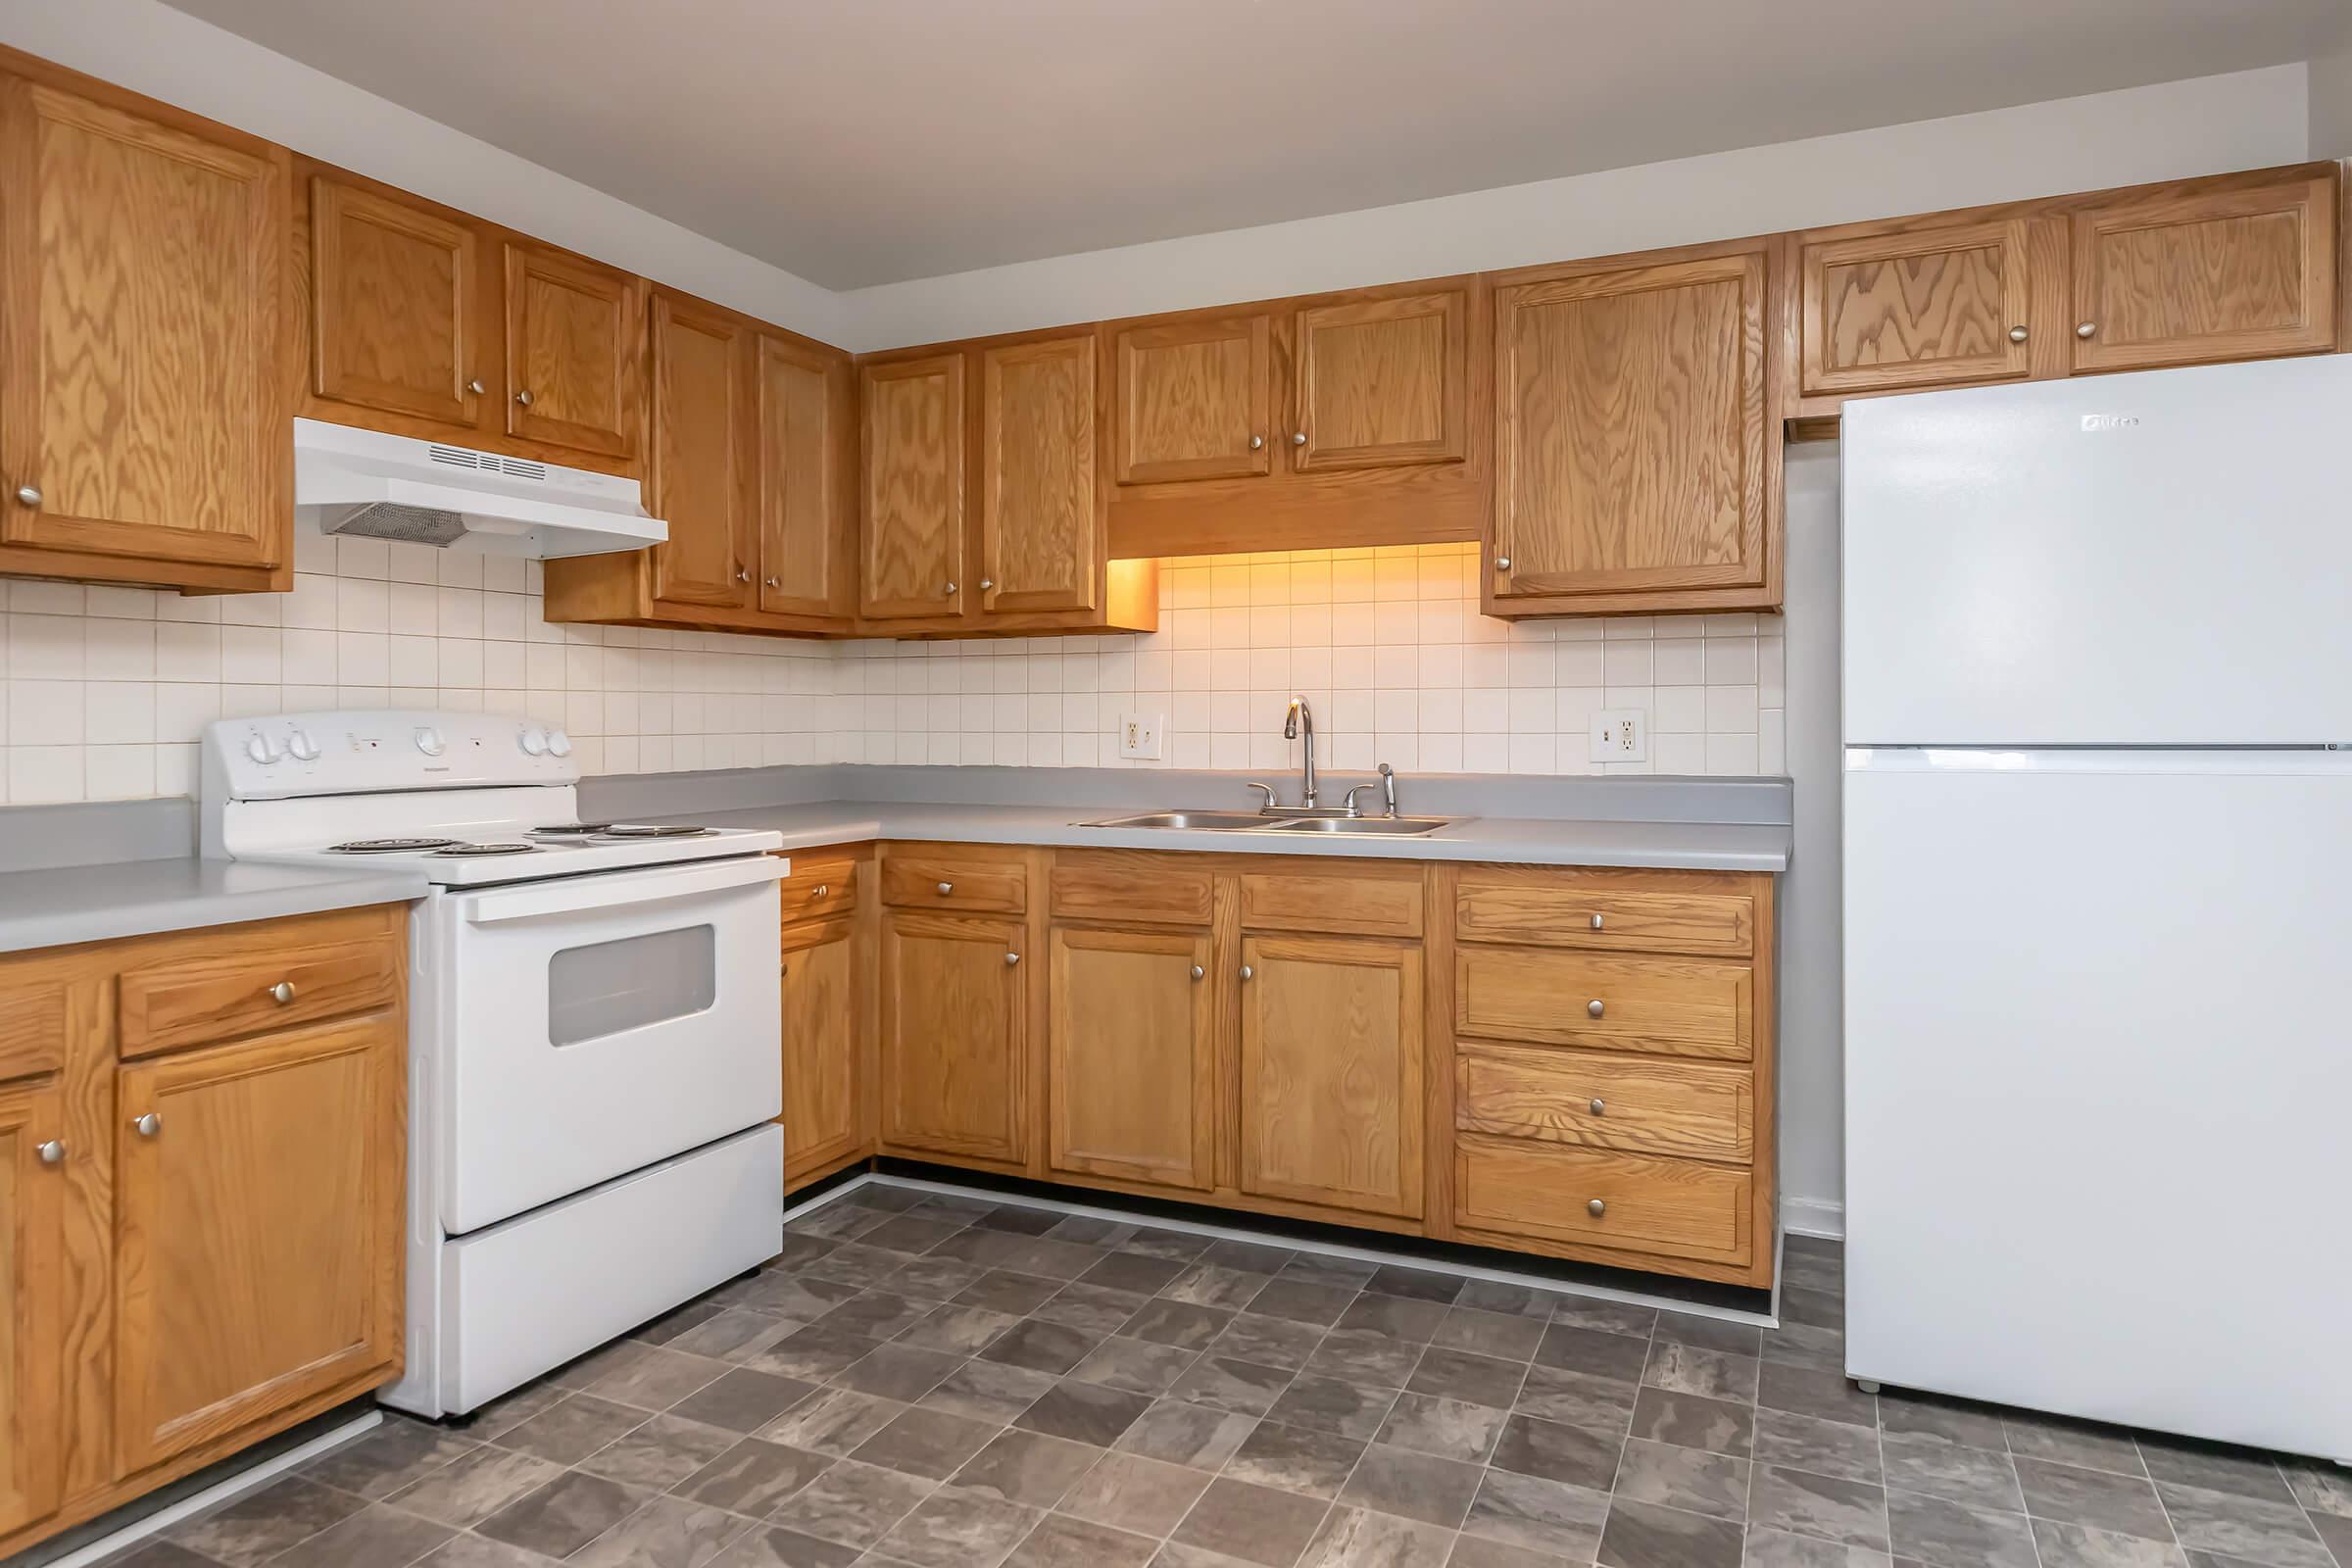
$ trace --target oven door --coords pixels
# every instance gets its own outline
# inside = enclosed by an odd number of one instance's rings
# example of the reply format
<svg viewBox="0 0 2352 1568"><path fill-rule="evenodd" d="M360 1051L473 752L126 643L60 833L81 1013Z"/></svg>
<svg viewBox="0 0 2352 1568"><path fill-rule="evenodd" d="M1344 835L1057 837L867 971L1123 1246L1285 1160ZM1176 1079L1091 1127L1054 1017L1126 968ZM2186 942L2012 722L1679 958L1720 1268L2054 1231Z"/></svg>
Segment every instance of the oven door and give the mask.
<svg viewBox="0 0 2352 1568"><path fill-rule="evenodd" d="M778 880L789 868L780 857L757 856L564 878L449 895L442 903L438 936L447 983L438 988L434 1094L443 1230L464 1234L778 1116L781 1109Z"/></svg>

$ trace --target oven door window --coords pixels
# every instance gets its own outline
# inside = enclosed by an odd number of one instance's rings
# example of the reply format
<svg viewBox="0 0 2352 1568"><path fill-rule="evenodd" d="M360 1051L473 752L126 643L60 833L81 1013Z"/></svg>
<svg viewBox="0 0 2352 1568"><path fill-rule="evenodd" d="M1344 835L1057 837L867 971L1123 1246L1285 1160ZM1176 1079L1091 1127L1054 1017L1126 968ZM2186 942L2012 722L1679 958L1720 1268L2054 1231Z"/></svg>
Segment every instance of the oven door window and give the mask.
<svg viewBox="0 0 2352 1568"><path fill-rule="evenodd" d="M548 1013L550 1044L561 1048L702 1012L714 1004L716 981L716 947L713 926L705 924L559 950L548 963Z"/></svg>

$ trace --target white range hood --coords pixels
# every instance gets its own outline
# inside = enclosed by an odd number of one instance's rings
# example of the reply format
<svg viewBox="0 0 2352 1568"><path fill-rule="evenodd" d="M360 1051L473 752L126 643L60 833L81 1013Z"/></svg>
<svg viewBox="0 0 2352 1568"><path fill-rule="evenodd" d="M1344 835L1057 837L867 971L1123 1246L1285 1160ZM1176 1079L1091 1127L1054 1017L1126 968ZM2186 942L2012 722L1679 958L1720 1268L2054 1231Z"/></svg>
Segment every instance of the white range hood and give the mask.
<svg viewBox="0 0 2352 1568"><path fill-rule="evenodd" d="M640 549L667 541L667 524L645 514L637 480L299 417L295 422L295 517L324 533L358 535L530 559L547 559Z"/></svg>

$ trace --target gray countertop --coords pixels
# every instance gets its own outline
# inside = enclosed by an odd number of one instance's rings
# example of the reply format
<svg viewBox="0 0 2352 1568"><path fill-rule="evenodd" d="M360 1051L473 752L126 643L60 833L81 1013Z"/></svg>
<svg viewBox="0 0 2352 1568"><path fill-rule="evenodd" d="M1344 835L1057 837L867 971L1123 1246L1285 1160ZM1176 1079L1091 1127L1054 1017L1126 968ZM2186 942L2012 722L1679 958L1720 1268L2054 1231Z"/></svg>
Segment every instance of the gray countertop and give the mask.
<svg viewBox="0 0 2352 1568"><path fill-rule="evenodd" d="M422 877L385 870L331 871L180 857L0 872L0 952L12 952L302 914L416 899L427 891Z"/></svg>

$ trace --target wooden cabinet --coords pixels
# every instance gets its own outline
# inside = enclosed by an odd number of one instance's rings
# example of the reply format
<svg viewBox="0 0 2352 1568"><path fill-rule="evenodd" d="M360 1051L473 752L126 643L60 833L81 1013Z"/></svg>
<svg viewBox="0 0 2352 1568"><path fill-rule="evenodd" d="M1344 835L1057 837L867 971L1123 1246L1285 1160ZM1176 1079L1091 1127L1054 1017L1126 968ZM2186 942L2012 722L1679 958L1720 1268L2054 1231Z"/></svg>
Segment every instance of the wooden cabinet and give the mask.
<svg viewBox="0 0 2352 1568"><path fill-rule="evenodd" d="M970 1160L1017 1163L1026 1159L1028 1149L1027 1007L1024 1001L1026 923L1016 919L948 915L890 908L883 913L880 951L882 1099L879 1137L884 1152L942 1154Z"/></svg>
<svg viewBox="0 0 2352 1568"><path fill-rule="evenodd" d="M2076 371L2128 369L2326 351L2336 347L2337 178L2330 172L2284 180L2222 183L2176 193L2136 194L2091 206L2072 219Z"/></svg>
<svg viewBox="0 0 2352 1568"><path fill-rule="evenodd" d="M868 1143L861 1103L860 1021L866 1005L860 994L858 927L850 920L836 918L786 930L781 957L782 1038L784 1056L784 1130L788 1190L811 1175L858 1156Z"/></svg>
<svg viewBox="0 0 2352 1568"><path fill-rule="evenodd" d="M1469 453L1468 289L1310 305L1296 312L1292 429L1286 434L1291 470L1297 473L1462 462Z"/></svg>
<svg viewBox="0 0 2352 1568"><path fill-rule="evenodd" d="M298 215L298 227L308 220L310 395L358 409L406 416L446 426L463 438L471 438L491 403L494 291L485 289L483 268L488 246L482 226L353 178L316 171L307 179L307 211Z"/></svg>
<svg viewBox="0 0 2352 1568"><path fill-rule="evenodd" d="M0 74L0 570L244 591L286 586L291 538L290 345L285 270L291 162L284 149L92 83L88 94L27 75Z"/></svg>
<svg viewBox="0 0 2352 1568"><path fill-rule="evenodd" d="M1207 1190L1214 1181L1217 1049L1210 940L1206 930L1130 930L1057 926L1051 938L1047 1164L1052 1171L1111 1177L1183 1189Z"/></svg>
<svg viewBox="0 0 2352 1568"><path fill-rule="evenodd" d="M760 578L756 607L764 614L801 617L819 624L845 625L855 606L857 566L854 493L858 434L853 412L854 387L847 357L801 338L763 329L755 333L753 470L757 481L755 512Z"/></svg>
<svg viewBox="0 0 2352 1568"><path fill-rule="evenodd" d="M1239 1188L1244 1194L1415 1218L1422 1212L1422 973L1419 948L1399 942L1347 938L1267 935L1244 938L1240 1054Z"/></svg>
<svg viewBox="0 0 2352 1568"><path fill-rule="evenodd" d="M395 1014L381 1013L138 1062L120 1071L116 1238L117 1313L116 1444L120 1470L130 1474L392 1362L399 1348L400 1254L406 1210L401 1138L407 1038Z"/></svg>
<svg viewBox="0 0 2352 1568"><path fill-rule="evenodd" d="M651 349L653 398L649 464L649 506L668 526L668 539L652 549L653 600L665 605L740 608L752 601L749 564L756 554L746 426L751 333L737 318L662 289L653 297Z"/></svg>
<svg viewBox="0 0 2352 1568"><path fill-rule="evenodd" d="M1102 591L1105 533L1102 495L1097 481L1095 345L1091 334L995 345L980 352L980 607L983 612L1092 611Z"/></svg>
<svg viewBox="0 0 2352 1568"><path fill-rule="evenodd" d="M1483 606L1489 614L1773 609L1781 597L1779 427L1766 346L1776 297L1767 241L1506 274L1496 288L1494 311L1496 481Z"/></svg>
<svg viewBox="0 0 2352 1568"><path fill-rule="evenodd" d="M645 379L646 285L643 279L570 254L512 238L505 244L505 388L508 435L617 459L634 459L640 450Z"/></svg>
<svg viewBox="0 0 2352 1568"><path fill-rule="evenodd" d="M52 1081L0 1085L0 1540L55 1511L60 1501L63 1417L60 1377L65 1357L64 1326L66 1282L61 1229L65 1189L64 1139L67 1129L61 1094Z"/></svg>
<svg viewBox="0 0 2352 1568"><path fill-rule="evenodd" d="M1271 316L1258 313L1120 327L1111 334L1111 362L1115 382L1113 438L1114 469L1118 483L1128 485L1264 475L1271 471Z"/></svg>
<svg viewBox="0 0 2352 1568"><path fill-rule="evenodd" d="M869 619L954 615L963 609L964 354L945 353L862 368L862 614Z"/></svg>
<svg viewBox="0 0 2352 1568"><path fill-rule="evenodd" d="M2022 216L1992 220L1921 226L1900 221L1805 244L1799 250L1801 301L1801 391L1809 395L1919 388L2021 378L2033 373L2036 344L2059 333L2064 263L2062 250L2035 243L2034 225Z"/></svg>

